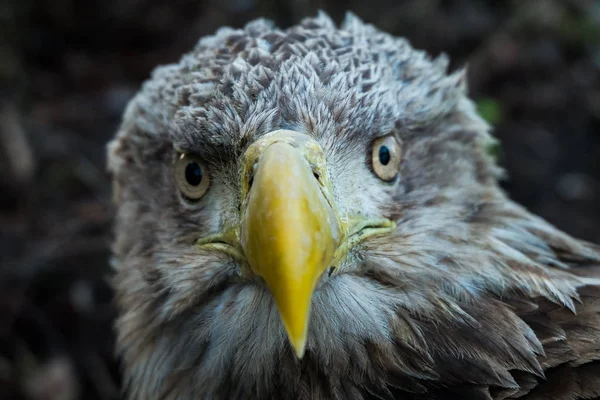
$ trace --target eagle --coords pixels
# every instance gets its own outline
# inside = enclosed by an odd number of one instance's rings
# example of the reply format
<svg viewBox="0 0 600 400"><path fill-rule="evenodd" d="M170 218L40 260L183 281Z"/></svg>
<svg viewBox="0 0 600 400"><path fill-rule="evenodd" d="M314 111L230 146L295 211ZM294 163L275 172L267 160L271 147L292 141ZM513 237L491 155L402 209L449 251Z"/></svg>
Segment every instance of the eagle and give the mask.
<svg viewBox="0 0 600 400"><path fill-rule="evenodd" d="M262 18L248 23L243 29L222 28L203 39L176 63L158 67L127 106L117 133L108 146L108 167L113 177L116 208L113 249L115 298L118 308L116 350L123 363L124 391L128 399L581 399L600 398L600 247L568 235L511 200L498 183L505 174L493 156L497 143L467 92L465 68L450 72L447 55L433 58L349 13L339 26L321 12L285 30Z"/></svg>

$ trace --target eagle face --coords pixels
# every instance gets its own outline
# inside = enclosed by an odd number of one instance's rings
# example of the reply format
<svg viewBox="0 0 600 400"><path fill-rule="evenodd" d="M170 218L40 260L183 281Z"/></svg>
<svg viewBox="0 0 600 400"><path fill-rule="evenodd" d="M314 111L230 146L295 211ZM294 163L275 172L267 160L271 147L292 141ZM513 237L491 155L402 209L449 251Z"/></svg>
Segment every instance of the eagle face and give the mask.
<svg viewBox="0 0 600 400"><path fill-rule="evenodd" d="M127 109L119 132L109 146L109 162L116 188L115 287L120 314L117 324L119 354L123 357L127 389L130 399L255 398L444 398L448 393L515 398L543 390L545 372L567 367L578 372L576 360L600 348L600 307L585 299L598 297L600 254L596 246L573 239L510 201L496 184L501 172L486 150L494 142L467 96L463 70L448 75L446 57L433 59L350 15L339 29L322 13L283 32L262 19L250 23L242 30L223 29L203 39L176 64L157 68ZM569 333L568 326L587 325L578 335ZM596 366L597 351L580 365Z"/></svg>

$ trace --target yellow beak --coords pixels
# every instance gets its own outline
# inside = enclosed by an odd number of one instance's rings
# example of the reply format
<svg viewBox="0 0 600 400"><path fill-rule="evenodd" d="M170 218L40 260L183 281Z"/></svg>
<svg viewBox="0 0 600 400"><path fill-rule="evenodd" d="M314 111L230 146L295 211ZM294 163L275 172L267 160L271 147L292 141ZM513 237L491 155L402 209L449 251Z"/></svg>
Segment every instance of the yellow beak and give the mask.
<svg viewBox="0 0 600 400"><path fill-rule="evenodd" d="M319 279L331 264L340 242L340 224L336 213L327 197L329 192L324 177L316 177L314 162L324 162L324 157L315 142L300 134L288 131L279 131L263 139L247 152L247 161L253 172L252 182L246 184L246 197L241 226L241 243L248 262L253 272L264 279L274 298L290 341L298 357L303 356L306 343L312 296Z"/></svg>

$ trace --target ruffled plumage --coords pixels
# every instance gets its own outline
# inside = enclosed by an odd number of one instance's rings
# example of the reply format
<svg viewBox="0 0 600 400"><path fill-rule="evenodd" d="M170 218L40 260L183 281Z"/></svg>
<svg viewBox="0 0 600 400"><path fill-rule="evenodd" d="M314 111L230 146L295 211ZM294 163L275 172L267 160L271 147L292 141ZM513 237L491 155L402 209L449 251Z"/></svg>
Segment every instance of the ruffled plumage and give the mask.
<svg viewBox="0 0 600 400"><path fill-rule="evenodd" d="M283 31L266 20L256 20L240 30L225 28L204 39L178 63L158 68L128 107L118 135L109 147L109 165L119 189L115 245L115 287L121 314L117 324L119 353L123 358L129 399L261 398L362 399L377 398L420 399L584 399L600 397L600 248L561 232L508 199L496 183L503 174L485 150L493 139L467 96L464 71L448 74L444 55L434 60L411 47L406 40L392 37L350 15L339 29L325 14ZM279 127L307 132L323 144L342 213L379 213L397 222L394 233L369 239L356 249L335 275L323 281L315 294L305 357L299 362L290 348L269 292L258 281L240 279L236 263L223 255L199 251L190 245L197 233L218 231L226 219L237 221L239 158L249 143ZM187 209L179 202L170 172L175 147L197 152L211 164L215 183L201 208ZM373 137L394 131L402 140L405 155L397 185L378 186L364 158Z"/></svg>

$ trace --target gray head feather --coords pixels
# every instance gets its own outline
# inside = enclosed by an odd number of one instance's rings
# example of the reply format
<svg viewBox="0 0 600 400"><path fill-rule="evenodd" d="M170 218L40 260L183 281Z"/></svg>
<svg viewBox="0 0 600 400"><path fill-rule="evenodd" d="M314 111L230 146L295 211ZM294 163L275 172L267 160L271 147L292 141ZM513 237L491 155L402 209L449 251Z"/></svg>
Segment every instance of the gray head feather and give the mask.
<svg viewBox="0 0 600 400"><path fill-rule="evenodd" d="M508 200L496 184L501 172L484 150L492 137L467 96L464 70L448 74L446 56L432 60L424 53L349 14L340 29L324 13L283 31L264 19L251 22L243 29L221 28L215 35L204 38L177 63L157 68L128 107L116 139L109 145L109 166L119 190L115 245L116 290L120 313L118 324L118 350L124 361L126 383L130 399L259 398L363 398L378 397L439 398L444 391L521 395L531 390L547 368L561 364L564 357L544 356L552 342L583 351L583 341L568 341L560 334L545 336L539 324L564 330L551 310L578 309L583 289L598 294L598 274L589 272L600 265L598 248L571 238ZM226 223L239 221L241 155L254 140L280 127L312 135L324 149L341 214L381 215L396 221L398 229L390 235L371 238L354 251L335 276L324 280L315 294L305 359L297 360L291 350L272 299L265 287L255 280L240 277L237 263L223 255L198 250L191 245L198 236L219 232ZM212 186L200 204L192 206L181 201L172 173L177 150L196 153L207 160ZM372 138L393 133L403 142L403 161L398 181L385 185L374 176L367 161ZM580 311L598 319L598 309Z"/></svg>

